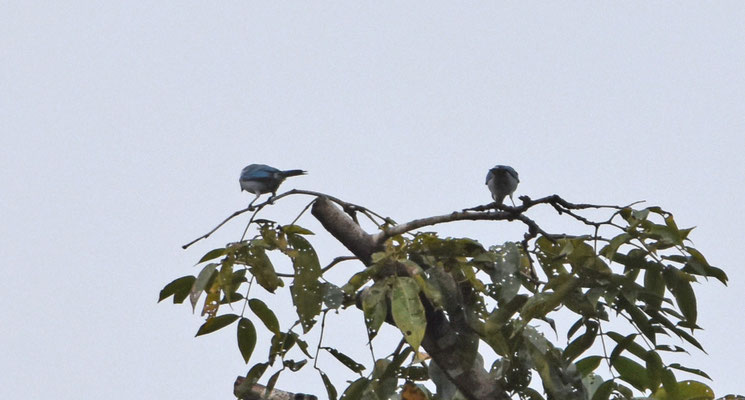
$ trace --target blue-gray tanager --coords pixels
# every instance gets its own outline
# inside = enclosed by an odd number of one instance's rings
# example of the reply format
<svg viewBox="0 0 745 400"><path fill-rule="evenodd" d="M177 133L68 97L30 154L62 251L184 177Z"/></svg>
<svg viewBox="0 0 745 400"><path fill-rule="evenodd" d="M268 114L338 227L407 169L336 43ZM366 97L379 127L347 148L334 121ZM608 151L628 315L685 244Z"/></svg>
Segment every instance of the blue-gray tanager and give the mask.
<svg viewBox="0 0 745 400"><path fill-rule="evenodd" d="M272 193L272 197L276 196L276 192L281 183L288 177L306 174L306 171L300 170L280 170L270 166L262 164L251 164L244 168L241 173L239 180L242 192L244 190L256 195L249 205L249 210L253 203L258 199L261 194Z"/></svg>
<svg viewBox="0 0 745 400"><path fill-rule="evenodd" d="M498 205L502 204L505 197L509 195L514 207L512 196L519 182L518 174L511 166L498 165L489 170L486 177L486 183L491 193L494 200Z"/></svg>

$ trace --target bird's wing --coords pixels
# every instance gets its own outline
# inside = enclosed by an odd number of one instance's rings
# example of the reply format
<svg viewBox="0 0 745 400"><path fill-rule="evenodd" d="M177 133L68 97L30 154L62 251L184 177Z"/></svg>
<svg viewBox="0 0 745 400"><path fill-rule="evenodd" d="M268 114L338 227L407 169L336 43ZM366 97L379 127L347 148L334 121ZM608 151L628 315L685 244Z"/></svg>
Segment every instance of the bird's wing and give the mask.
<svg viewBox="0 0 745 400"><path fill-rule="evenodd" d="M260 164L251 164L243 169L239 180L256 180L273 179L275 175L279 170L275 168L266 165Z"/></svg>
<svg viewBox="0 0 745 400"><path fill-rule="evenodd" d="M492 175L492 170L491 169L487 172L486 176L486 179L485 184L488 184L489 180L492 178L493 174Z"/></svg>
<svg viewBox="0 0 745 400"><path fill-rule="evenodd" d="M508 172L513 178L519 182L519 179L517 171L513 168L509 166L501 166L504 170Z"/></svg>

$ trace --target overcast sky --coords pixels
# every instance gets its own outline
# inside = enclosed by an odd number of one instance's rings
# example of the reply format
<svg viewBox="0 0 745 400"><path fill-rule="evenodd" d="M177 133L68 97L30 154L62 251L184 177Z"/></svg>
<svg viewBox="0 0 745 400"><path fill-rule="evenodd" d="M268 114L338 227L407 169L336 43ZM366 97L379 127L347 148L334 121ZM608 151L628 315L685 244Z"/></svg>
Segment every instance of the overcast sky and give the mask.
<svg viewBox="0 0 745 400"><path fill-rule="evenodd" d="M673 211L680 226L698 226L691 235L696 247L731 276L729 288L713 281L698 286L700 338L709 355L693 350L683 363L709 372L716 395L745 392L742 378L745 272L741 263L745 206L745 3L737 1L703 2L353 2L218 2L4 1L0 5L0 239L3 323L0 329L0 397L10 399L231 399L233 379L247 370L235 346L234 327L207 337L192 337L202 320L185 305L156 304L158 292L171 279L198 271L193 265L205 251L239 238L246 219L227 225L220 233L184 252L179 246L204 233L251 198L238 190L240 168L253 162L309 170L309 175L288 180L283 189L295 187L330 193L401 221L490 202L483 176L495 164L511 164L521 175L517 195L540 196L557 193L571 201L626 204L640 199ZM522 225L504 223L442 226L443 235L469 235L490 244L521 237ZM304 379L282 378L279 387L325 396L320 380L310 370ZM314 229L322 263L343 252L308 216L299 222ZM265 215L287 223L308 200L297 198L278 204ZM330 340L354 337L345 325L329 323ZM348 339L364 354L364 340ZM266 357L262 347L252 361Z"/></svg>

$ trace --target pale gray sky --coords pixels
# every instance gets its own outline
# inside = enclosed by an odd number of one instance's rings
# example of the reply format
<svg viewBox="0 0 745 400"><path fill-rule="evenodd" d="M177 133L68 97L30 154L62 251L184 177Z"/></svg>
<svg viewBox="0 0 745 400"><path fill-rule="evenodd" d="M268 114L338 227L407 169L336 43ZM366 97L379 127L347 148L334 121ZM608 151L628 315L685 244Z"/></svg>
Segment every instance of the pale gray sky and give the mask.
<svg viewBox="0 0 745 400"><path fill-rule="evenodd" d="M7 1L0 4L0 243L3 266L0 397L22 399L223 399L231 397L233 378L247 371L235 346L234 327L208 337L192 338L201 320L186 307L155 303L161 286L178 276L198 272L192 266L205 251L239 237L246 219L226 226L218 235L185 252L180 247L250 201L236 181L242 166L258 162L311 172L284 185L331 193L402 221L489 202L483 178L493 164L510 164L520 172L518 195L560 194L570 201L623 204L642 199L674 212L680 226L697 226L691 237L712 264L725 268L731 279L730 288L714 282L698 286L700 340L710 355L695 351L681 362L709 372L717 395L744 391L741 368L745 273L740 250L745 210L745 2L406 2L139 2L53 2ZM519 237L522 225L502 223L442 227L443 235L472 235L490 244ZM325 395L320 381L308 366L305 378L280 379L279 387ZM316 230L320 256L325 263L341 251L309 217L300 222ZM266 215L282 220L295 215L306 199L279 204ZM330 323L330 340L351 336L347 325Z"/></svg>

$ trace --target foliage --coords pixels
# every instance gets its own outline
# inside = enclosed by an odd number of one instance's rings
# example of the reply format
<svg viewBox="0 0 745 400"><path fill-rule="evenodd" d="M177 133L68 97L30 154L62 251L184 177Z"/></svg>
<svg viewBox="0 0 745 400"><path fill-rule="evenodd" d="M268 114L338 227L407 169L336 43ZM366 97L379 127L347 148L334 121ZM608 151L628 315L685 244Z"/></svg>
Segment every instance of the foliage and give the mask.
<svg viewBox="0 0 745 400"><path fill-rule="evenodd" d="M429 361L421 346L433 315L441 312L469 343L460 347L469 364L484 363L478 347L487 345L497 356L487 371L508 397L526 399L629 399L640 394L656 399L714 399L713 391L700 380L709 378L702 370L664 361L665 353L686 351L688 345L704 350L693 334L698 330L695 285L711 277L726 285L727 274L710 264L688 239L692 229L679 229L672 214L658 207L643 208L572 205L555 196L535 201L523 197L523 206L498 208L483 206L457 213L437 223L458 219L520 220L528 226L528 233L520 241L486 245L469 238L444 238L435 233L413 229L389 235L395 224L361 207L335 201L347 210L360 211L379 224L384 238L364 266L346 282L328 282L326 273L338 260L323 268L309 239L311 232L294 223L284 226L274 221L254 219L264 206L259 206L249 223L256 235L208 252L199 261L203 266L197 275L178 278L161 290L159 301L172 297L175 304L188 300L207 319L196 334L205 335L237 322L237 345L247 364L255 353L257 323L273 334L267 360L254 364L236 391L239 396L260 380L270 365L280 369L265 384L271 391L281 372L301 370L313 357L304 338L330 310L362 312L371 344L384 322L398 327L403 343L388 356L366 365L339 350L317 342L315 358L321 350L361 377L342 389L330 380L327 367L316 366L330 399L383 399L467 398L433 359ZM563 216L582 223L588 228L579 235L550 235L526 216L533 205L550 204ZM272 308L250 294L254 282L270 293L288 284L297 316L296 325L283 331ZM268 254L275 251L287 257L295 272L290 276L279 276ZM577 213L588 208L605 210L607 219L595 222ZM572 322L560 339L550 340L557 332L555 320ZM241 313L222 312L229 304L244 303ZM433 382L438 390L432 394L423 383ZM683 372L692 379L679 379Z"/></svg>

